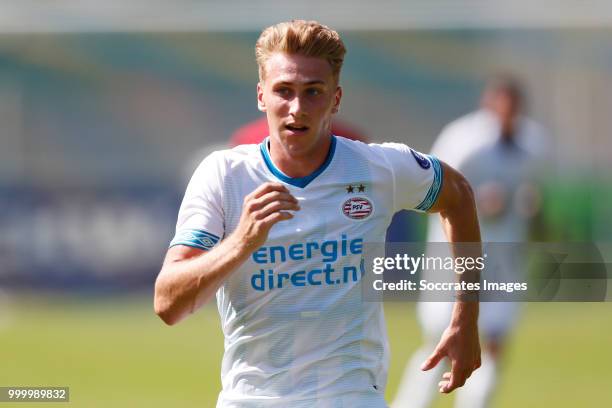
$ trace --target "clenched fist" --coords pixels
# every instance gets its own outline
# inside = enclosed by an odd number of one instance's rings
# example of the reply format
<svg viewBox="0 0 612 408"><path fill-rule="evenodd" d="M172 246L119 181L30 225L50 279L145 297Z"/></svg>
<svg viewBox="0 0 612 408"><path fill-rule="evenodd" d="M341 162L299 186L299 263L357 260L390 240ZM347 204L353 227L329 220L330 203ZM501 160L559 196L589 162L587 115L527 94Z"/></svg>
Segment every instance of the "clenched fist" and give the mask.
<svg viewBox="0 0 612 408"><path fill-rule="evenodd" d="M289 190L283 185L279 183L268 182L263 184L246 196L243 203L242 214L238 225L234 233L250 251L254 251L264 244L272 226L281 221L293 218L293 214L288 211L296 211L300 209L297 199L289 193Z"/></svg>

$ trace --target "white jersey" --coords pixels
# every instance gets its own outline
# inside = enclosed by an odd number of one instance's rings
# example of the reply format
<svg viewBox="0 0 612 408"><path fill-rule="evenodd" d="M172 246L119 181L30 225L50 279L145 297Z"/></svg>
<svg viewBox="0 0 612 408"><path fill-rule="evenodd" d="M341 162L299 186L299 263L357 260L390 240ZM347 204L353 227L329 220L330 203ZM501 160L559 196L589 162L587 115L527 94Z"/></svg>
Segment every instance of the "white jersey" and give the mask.
<svg viewBox="0 0 612 408"><path fill-rule="evenodd" d="M176 236L171 243L209 249L237 228L244 197L266 181L282 182L298 200L301 208L293 219L273 225L265 244L225 281L217 293L217 303L225 339L225 351L222 364L222 388L217 407L385 407L384 395L388 362L388 349L382 303L363 301L360 280L364 270L363 246L367 242L384 242L386 230L394 213L401 209L427 210L435 201L441 188L442 170L437 159L419 153L400 143L368 144L333 136L330 152L322 167L306 178L289 178L276 168L269 155L267 138L261 145L245 145L211 154L199 166L189 184L179 213Z"/></svg>

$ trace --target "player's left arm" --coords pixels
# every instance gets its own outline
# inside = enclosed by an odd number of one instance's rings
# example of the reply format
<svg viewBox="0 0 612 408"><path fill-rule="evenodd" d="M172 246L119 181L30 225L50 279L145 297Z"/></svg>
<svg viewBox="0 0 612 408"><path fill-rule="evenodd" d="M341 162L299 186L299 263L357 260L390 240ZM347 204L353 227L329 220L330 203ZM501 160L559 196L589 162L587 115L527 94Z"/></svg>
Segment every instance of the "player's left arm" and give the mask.
<svg viewBox="0 0 612 408"><path fill-rule="evenodd" d="M444 373L443 377L439 384L439 390L443 393L448 393L463 385L472 372L481 366L481 357L477 325L479 306L476 296L469 293L460 293L454 305L450 324L443 334L435 350L423 364L421 368L427 371L435 366L445 357L449 358L451 365L451 371ZM465 178L457 171L441 161L443 175L442 186L436 201L428 211L439 213L445 234L452 248L454 257L471 257L475 258L481 256L481 238L474 197L471 187ZM462 281L473 282L479 282L478 270L467 270L459 276Z"/></svg>

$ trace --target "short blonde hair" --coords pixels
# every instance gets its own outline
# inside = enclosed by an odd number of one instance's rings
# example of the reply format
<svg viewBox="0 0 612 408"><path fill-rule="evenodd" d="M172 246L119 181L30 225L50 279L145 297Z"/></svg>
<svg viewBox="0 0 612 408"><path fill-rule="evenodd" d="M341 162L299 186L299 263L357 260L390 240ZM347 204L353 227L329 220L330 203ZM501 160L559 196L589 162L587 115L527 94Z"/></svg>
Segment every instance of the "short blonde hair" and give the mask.
<svg viewBox="0 0 612 408"><path fill-rule="evenodd" d="M338 33L330 28L315 21L293 20L286 22L282 22L267 28L262 32L256 43L255 49L256 59L258 65L260 81L265 79L265 64L272 54L279 52L290 54L294 54L325 59L331 66L334 78L338 81L346 50L345 46Z"/></svg>

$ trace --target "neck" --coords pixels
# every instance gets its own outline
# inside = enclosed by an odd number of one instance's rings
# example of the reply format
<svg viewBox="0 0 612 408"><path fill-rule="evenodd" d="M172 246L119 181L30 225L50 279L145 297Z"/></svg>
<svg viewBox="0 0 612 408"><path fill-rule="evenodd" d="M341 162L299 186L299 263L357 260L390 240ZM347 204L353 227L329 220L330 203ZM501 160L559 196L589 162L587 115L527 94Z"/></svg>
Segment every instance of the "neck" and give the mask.
<svg viewBox="0 0 612 408"><path fill-rule="evenodd" d="M275 166L283 173L289 177L295 178L299 178L308 176L320 168L327 159L331 145L331 135L320 137L316 144L307 152L297 154L288 149L276 138L270 138L269 150L270 156Z"/></svg>

